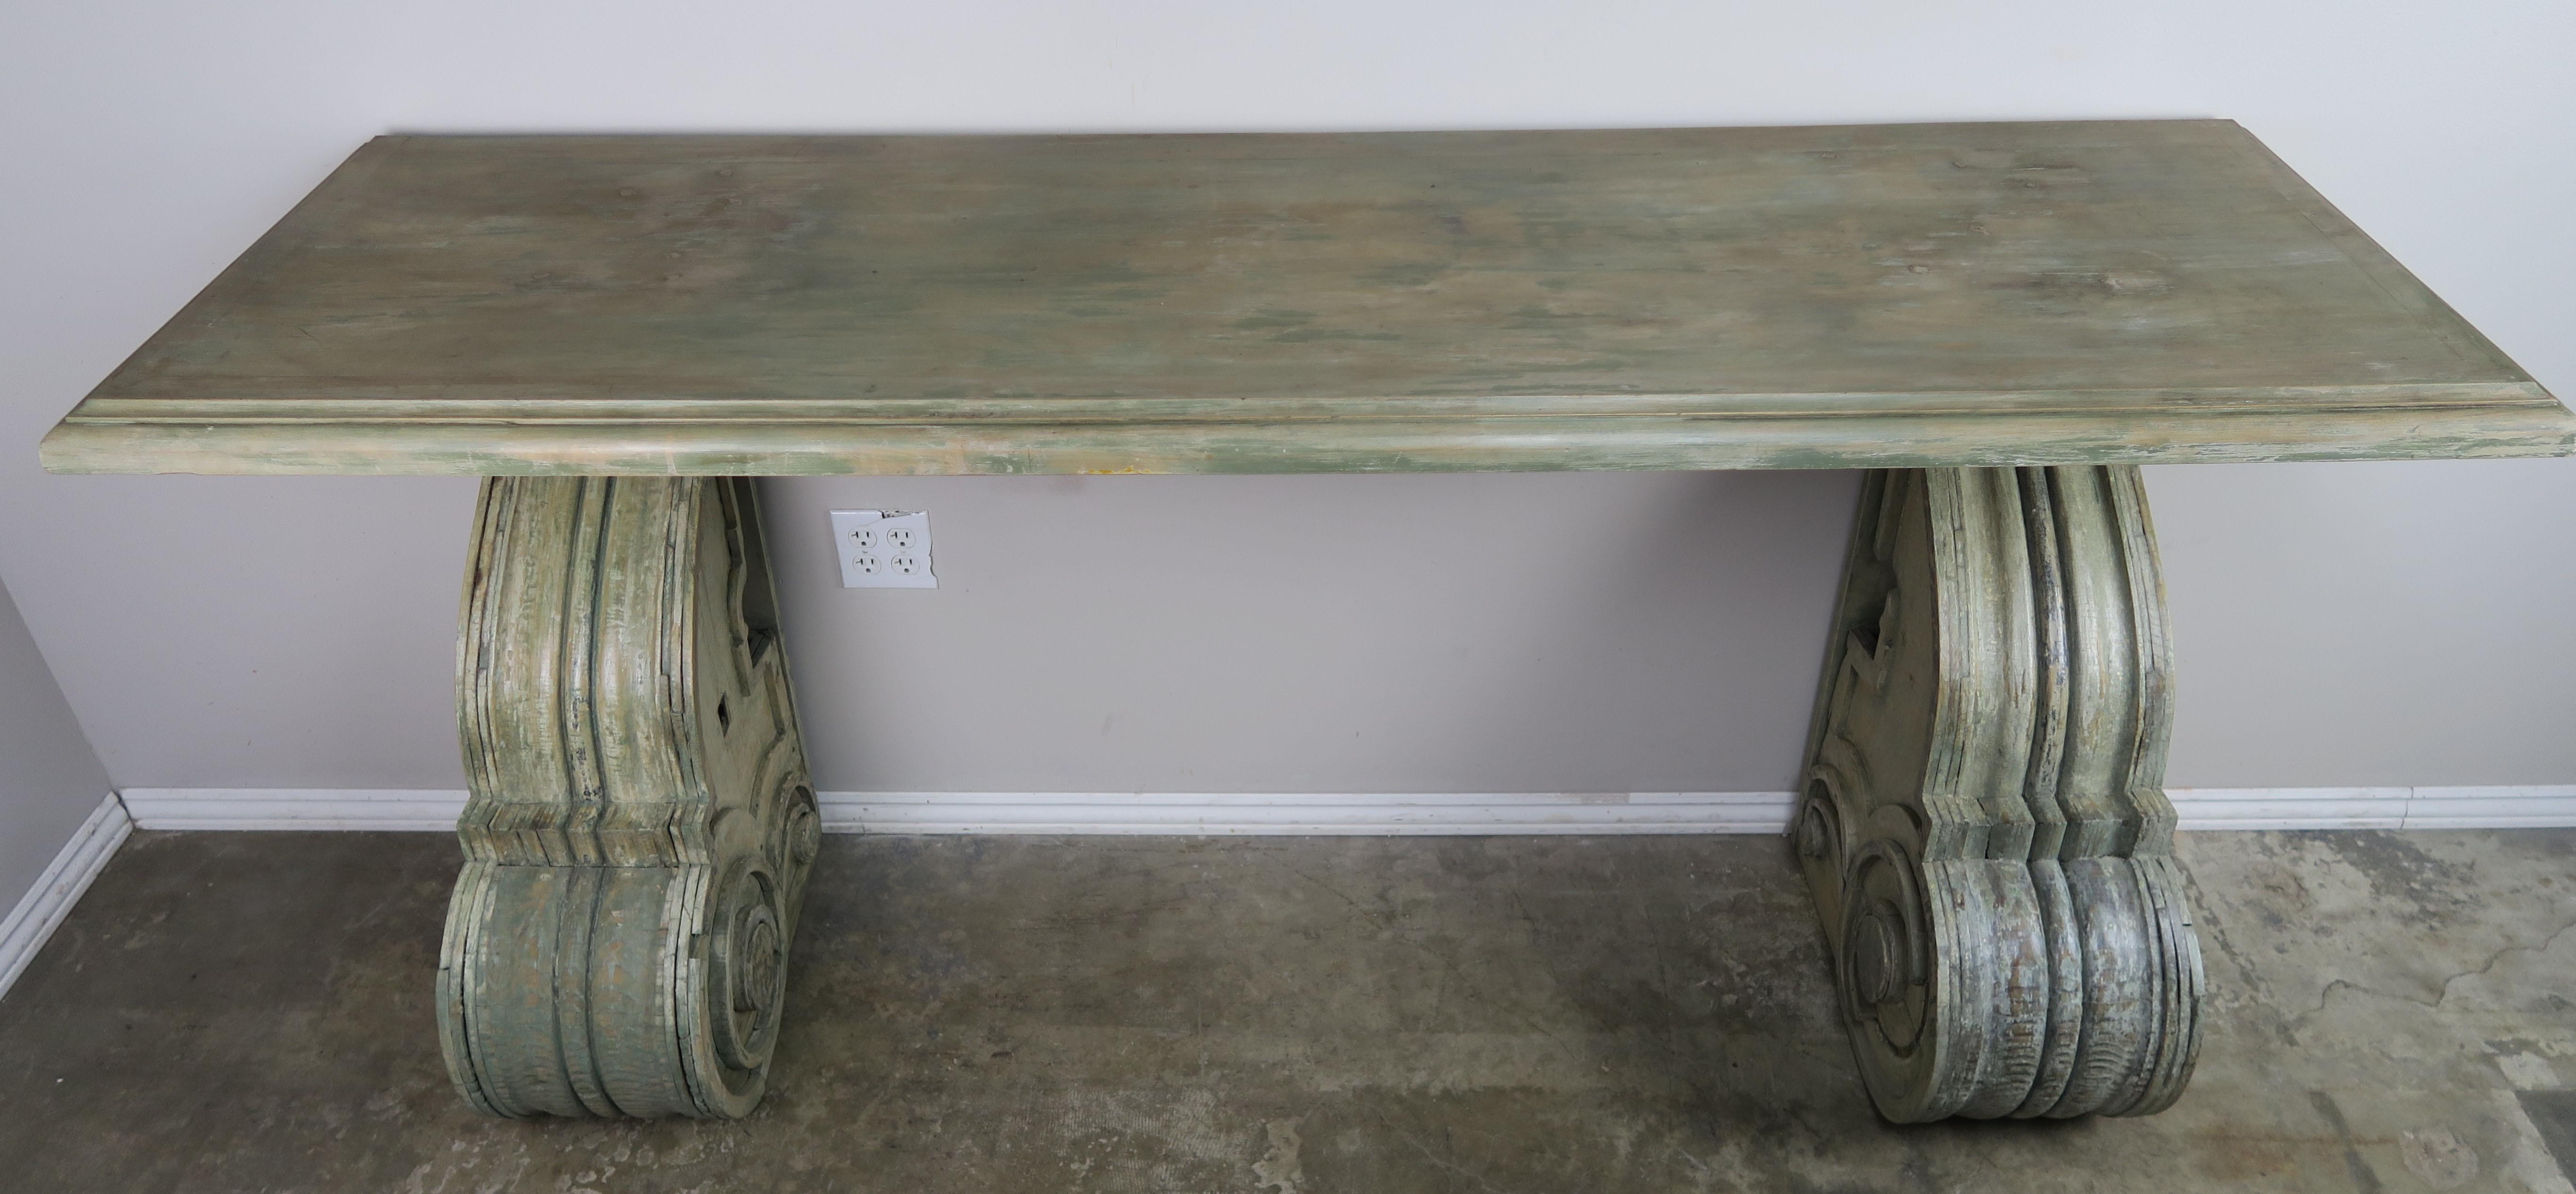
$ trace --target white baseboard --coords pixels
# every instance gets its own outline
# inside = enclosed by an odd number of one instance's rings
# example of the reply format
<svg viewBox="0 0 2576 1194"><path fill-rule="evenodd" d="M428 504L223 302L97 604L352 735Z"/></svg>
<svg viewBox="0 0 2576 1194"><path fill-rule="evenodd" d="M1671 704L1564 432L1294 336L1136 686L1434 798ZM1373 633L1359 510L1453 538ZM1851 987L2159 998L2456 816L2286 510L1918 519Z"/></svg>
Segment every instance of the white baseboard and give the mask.
<svg viewBox="0 0 2576 1194"><path fill-rule="evenodd" d="M2576 827L2576 785L2470 786L2284 789L2172 789L2167 793L2177 808L2182 829L2435 829Z"/></svg>
<svg viewBox="0 0 2576 1194"><path fill-rule="evenodd" d="M1629 793L1581 794L1519 793L1309 794L943 793L822 793L819 798L826 829L853 832L890 833L1152 834L1214 836L1289 835L1447 835L1777 833L1786 827L1794 803L1789 793Z"/></svg>
<svg viewBox="0 0 2576 1194"><path fill-rule="evenodd" d="M0 923L0 998L4 998L10 988L135 826L115 794L109 793L69 839L52 862Z"/></svg>
<svg viewBox="0 0 2576 1194"><path fill-rule="evenodd" d="M2176 808L2180 828L2188 830L2229 829L2406 829L2416 790L2404 787L2376 788L2222 789L2168 789L2168 796ZM2559 790L2568 816L2561 824L2576 824L2576 785Z"/></svg>
<svg viewBox="0 0 2576 1194"><path fill-rule="evenodd" d="M337 789L126 789L120 793L137 827L148 830L298 830L453 831L467 799L462 790Z"/></svg>
<svg viewBox="0 0 2576 1194"><path fill-rule="evenodd" d="M825 828L831 832L911 834L1413 835L1774 833L1784 831L1794 804L1791 793L1425 794L825 793L818 794ZM2576 784L2555 786L2170 790L2185 829L2412 829L2576 826ZM464 792L431 790L129 789L122 794L138 828L161 830L451 830L466 801Z"/></svg>
<svg viewBox="0 0 2576 1194"><path fill-rule="evenodd" d="M1569 834L1776 832L1786 826L1792 800L1788 793L1429 794L823 793L817 797L826 832L873 833L1176 834L1180 835ZM128 789L122 794L139 827L154 830L453 830L467 795L457 790Z"/></svg>
<svg viewBox="0 0 2576 1194"><path fill-rule="evenodd" d="M2415 787L2404 827L2414 829L2509 827L2563 827L2576 825L2576 785L2551 786Z"/></svg>

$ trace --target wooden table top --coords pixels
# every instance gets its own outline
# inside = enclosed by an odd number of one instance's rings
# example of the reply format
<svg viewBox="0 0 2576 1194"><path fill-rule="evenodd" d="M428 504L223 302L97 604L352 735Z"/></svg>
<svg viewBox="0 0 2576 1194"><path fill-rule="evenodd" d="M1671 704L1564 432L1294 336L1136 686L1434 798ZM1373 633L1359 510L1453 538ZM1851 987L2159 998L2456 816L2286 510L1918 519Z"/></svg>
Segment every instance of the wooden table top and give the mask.
<svg viewBox="0 0 2576 1194"><path fill-rule="evenodd" d="M1426 471L2232 461L2565 454L2576 447L2576 417L2232 121L2105 121L1553 132L1056 136L392 136L370 141L101 384L44 441L45 466L63 472L641 474Z"/></svg>

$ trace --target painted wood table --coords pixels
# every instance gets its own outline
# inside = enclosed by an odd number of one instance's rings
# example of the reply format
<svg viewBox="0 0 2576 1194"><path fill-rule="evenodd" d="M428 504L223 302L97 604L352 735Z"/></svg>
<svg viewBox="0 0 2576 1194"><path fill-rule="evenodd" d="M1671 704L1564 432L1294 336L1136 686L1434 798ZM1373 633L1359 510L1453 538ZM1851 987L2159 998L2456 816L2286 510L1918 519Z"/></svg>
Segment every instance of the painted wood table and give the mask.
<svg viewBox="0 0 2576 1194"><path fill-rule="evenodd" d="M457 687L471 799L436 989L444 1049L462 1096L490 1114L743 1116L762 1097L817 826L750 478L756 475L1869 468L1827 648L1792 839L1821 916L1859 1069L1888 1119L2152 1113L2183 1090L2197 1054L2204 979L2161 786L2174 684L2162 585L2137 464L2566 454L2576 418L2236 124L2182 121L1502 133L1049 137L387 136L361 149L61 421L41 450L56 472L469 474L485 481L465 581Z"/></svg>

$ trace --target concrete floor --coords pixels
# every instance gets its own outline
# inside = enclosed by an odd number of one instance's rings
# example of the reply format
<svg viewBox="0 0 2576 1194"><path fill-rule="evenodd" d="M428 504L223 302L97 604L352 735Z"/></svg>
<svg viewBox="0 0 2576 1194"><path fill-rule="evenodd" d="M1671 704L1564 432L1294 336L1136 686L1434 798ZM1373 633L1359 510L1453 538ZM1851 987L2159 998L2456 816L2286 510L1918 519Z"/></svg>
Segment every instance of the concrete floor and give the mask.
<svg viewBox="0 0 2576 1194"><path fill-rule="evenodd" d="M2004 1190L2570 1190L2549 1149L2576 1161L2576 831L2197 835L2184 841L2214 995L2197 1081L2174 1110L2153 1119L1885 1126L1870 1111L1829 1008L1823 949L1782 843L1770 838L1190 839L831 838L812 888L770 1100L743 1124L491 1121L472 1116L448 1088L429 1016L430 975L457 849L445 835L137 834L0 1007L0 1187L13 1191L1065 1191L1422 1192Z"/></svg>

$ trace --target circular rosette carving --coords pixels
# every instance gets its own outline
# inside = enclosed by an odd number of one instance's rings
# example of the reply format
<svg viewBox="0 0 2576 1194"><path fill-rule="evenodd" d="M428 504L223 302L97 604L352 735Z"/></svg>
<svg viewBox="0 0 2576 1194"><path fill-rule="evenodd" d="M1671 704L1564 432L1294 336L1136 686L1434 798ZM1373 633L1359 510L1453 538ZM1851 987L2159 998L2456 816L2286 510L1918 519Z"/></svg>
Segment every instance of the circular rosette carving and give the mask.
<svg viewBox="0 0 2576 1194"><path fill-rule="evenodd" d="M729 1071L758 1071L767 1064L774 1041L784 994L786 940L776 898L777 883L763 864L749 861L736 867L725 882L713 920L714 940L710 961L713 981L708 985L715 1052Z"/></svg>
<svg viewBox="0 0 2576 1194"><path fill-rule="evenodd" d="M1901 1059L1912 1055L1931 1009L1926 979L1932 963L1933 944L1917 872L1902 845L1883 840L1869 843L1850 861L1845 882L1837 973L1846 1017L1880 1043L1889 1056Z"/></svg>
<svg viewBox="0 0 2576 1194"><path fill-rule="evenodd" d="M1820 777L1811 782L1801 802L1792 833L1793 845L1802 864L1809 866L1840 867L1843 859L1843 834L1841 819L1827 781Z"/></svg>
<svg viewBox="0 0 2576 1194"><path fill-rule="evenodd" d="M2027 1098L2040 1065L2051 977L2043 919L2024 864L1979 860L1918 865L1901 843L1879 838L1857 850L1845 874L1837 977L1864 1078L1881 1113L1897 1122L1920 1122L1958 1114L1990 1116L2011 1113Z"/></svg>
<svg viewBox="0 0 2576 1194"><path fill-rule="evenodd" d="M1839 926L1842 913L1842 883L1847 864L1847 843L1857 837L1845 824L1843 803L1837 791L1840 780L1831 768L1820 767L1812 770L1790 829L1792 853L1818 903L1818 912L1831 929Z"/></svg>
<svg viewBox="0 0 2576 1194"><path fill-rule="evenodd" d="M815 797L810 787L800 784L791 789L786 810L781 822L781 842L776 853L791 866L800 868L810 865L820 851L822 828Z"/></svg>
<svg viewBox="0 0 2576 1194"><path fill-rule="evenodd" d="M1971 1118L2148 1114L2169 1105L2187 1082L2197 1050L2201 968L2176 868L2166 859L2094 858L2071 862L1976 859L1920 864L1898 842L1882 839L1861 846L1844 872L1836 967L1841 1000L1866 1084L1882 1115L1902 1123L1959 1115Z"/></svg>

